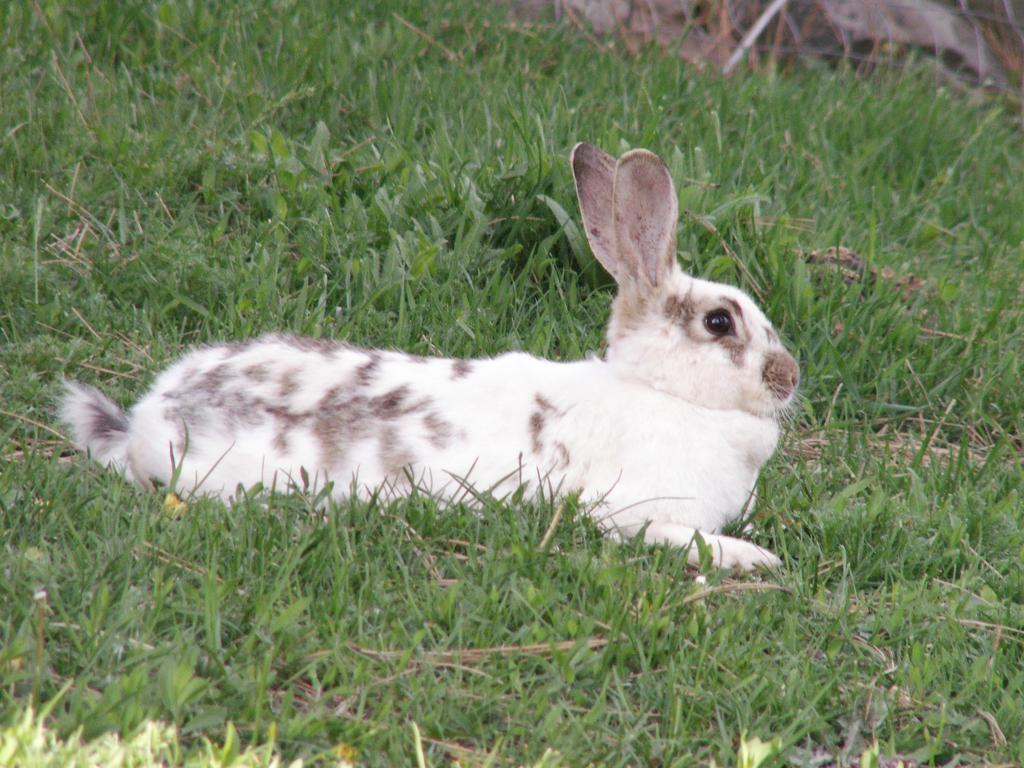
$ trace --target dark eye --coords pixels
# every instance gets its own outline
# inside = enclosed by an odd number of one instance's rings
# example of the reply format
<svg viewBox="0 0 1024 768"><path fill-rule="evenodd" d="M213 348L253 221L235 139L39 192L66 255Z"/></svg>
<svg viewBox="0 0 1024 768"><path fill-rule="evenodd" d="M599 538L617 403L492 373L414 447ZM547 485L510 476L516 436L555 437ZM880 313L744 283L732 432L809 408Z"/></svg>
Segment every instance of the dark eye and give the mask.
<svg viewBox="0 0 1024 768"><path fill-rule="evenodd" d="M729 312L724 309L716 309L706 314L704 318L704 326L710 333L716 336L725 336L732 332L733 326L732 318Z"/></svg>

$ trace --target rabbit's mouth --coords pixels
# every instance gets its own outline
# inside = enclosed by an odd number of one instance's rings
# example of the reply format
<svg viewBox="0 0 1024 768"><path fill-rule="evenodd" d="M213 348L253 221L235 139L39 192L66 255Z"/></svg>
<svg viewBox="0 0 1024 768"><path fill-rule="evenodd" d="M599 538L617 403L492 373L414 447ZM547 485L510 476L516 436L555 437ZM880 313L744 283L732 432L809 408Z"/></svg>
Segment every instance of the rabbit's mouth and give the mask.
<svg viewBox="0 0 1024 768"><path fill-rule="evenodd" d="M794 420L800 409L800 395L798 391L792 389L785 398L781 399L776 396L772 397L770 402L767 404L759 415L763 418L769 419L780 425L789 423Z"/></svg>

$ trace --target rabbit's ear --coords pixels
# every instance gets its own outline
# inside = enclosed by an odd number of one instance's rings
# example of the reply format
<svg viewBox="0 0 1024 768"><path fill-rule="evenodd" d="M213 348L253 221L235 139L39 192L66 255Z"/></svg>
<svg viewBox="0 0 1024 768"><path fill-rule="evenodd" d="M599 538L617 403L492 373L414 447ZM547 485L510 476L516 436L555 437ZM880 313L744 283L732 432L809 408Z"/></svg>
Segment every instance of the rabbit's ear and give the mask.
<svg viewBox="0 0 1024 768"><path fill-rule="evenodd" d="M678 269L676 258L676 228L678 220L678 200L671 177L665 164L654 154L642 148L629 151L619 159L615 168L612 199L618 268L652 287L659 286L671 271Z"/></svg>
<svg viewBox="0 0 1024 768"><path fill-rule="evenodd" d="M572 151L571 162L582 219L588 241L595 256L609 274L618 279L618 268L612 208L613 184L616 162L614 158L593 145L579 142Z"/></svg>

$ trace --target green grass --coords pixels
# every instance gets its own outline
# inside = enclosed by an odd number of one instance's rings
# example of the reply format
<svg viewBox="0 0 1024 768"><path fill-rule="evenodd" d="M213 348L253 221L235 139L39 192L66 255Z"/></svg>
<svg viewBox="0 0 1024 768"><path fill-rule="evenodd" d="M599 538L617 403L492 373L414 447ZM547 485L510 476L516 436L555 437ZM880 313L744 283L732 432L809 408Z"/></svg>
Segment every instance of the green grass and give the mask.
<svg viewBox="0 0 1024 768"><path fill-rule="evenodd" d="M1024 154L1015 115L1003 103L938 91L926 70L868 79L819 67L716 79L651 50L634 57L551 27L526 28L458 3L186 2L14 0L0 9L0 720L10 723L59 694L47 722L60 735L132 734L151 718L176 726L184 754L223 741L230 722L245 745L272 742L285 757L327 764L339 743L356 748L361 765L415 765L418 743L428 764L531 764L553 748L568 765L734 765L741 734L782 740L774 764L856 759L877 740L880 754L931 765L1024 762L1024 464L1024 292ZM613 287L558 217L578 218L566 153L580 139L617 151L643 145L667 158L681 192L680 258L690 271L755 291L803 366L802 411L761 479L755 538L785 558L779 574L738 578L709 571L703 584L676 550L604 542L593 524L567 510L546 550L539 547L554 513L551 504L515 498L444 510L420 497L396 505L328 504L297 496L223 504L198 499L176 518L153 496L81 459L57 434L54 406L62 375L96 383L127 405L188 345L282 329L419 352L478 357L516 348L566 360L599 348ZM850 283L805 256L838 244L855 250L879 276ZM905 291L895 278L911 274L924 282Z"/></svg>

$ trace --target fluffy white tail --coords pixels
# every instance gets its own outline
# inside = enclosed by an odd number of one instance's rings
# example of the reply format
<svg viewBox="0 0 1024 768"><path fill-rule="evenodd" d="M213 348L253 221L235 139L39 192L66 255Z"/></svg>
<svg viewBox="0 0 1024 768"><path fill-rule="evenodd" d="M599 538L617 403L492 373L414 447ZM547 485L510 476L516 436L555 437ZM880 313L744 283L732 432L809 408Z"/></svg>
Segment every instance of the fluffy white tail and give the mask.
<svg viewBox="0 0 1024 768"><path fill-rule="evenodd" d="M65 395L61 403L60 413L62 421L70 428L75 443L80 449L87 450L94 460L123 471L127 466L127 453L129 433L129 419L121 408L95 388L75 382L65 382Z"/></svg>

